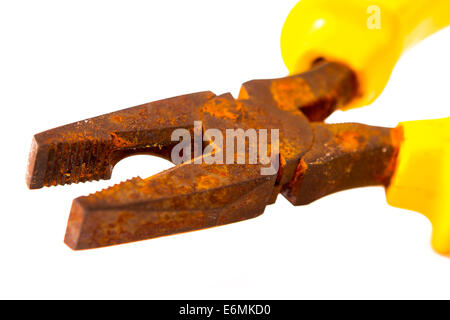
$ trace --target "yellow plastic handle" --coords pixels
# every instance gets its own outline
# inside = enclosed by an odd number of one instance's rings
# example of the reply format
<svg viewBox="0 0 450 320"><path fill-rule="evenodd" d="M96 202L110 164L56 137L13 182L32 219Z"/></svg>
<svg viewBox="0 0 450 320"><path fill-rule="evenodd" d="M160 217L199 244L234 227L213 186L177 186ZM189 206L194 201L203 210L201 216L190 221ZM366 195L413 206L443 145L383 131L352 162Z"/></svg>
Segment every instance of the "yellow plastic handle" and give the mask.
<svg viewBox="0 0 450 320"><path fill-rule="evenodd" d="M433 226L432 244L434 249L441 254L450 255L450 118L443 119L405 122L398 125L403 131L404 140L401 145L397 161L397 168L386 193L388 203L394 206L419 212L425 215L431 222Z"/></svg>
<svg viewBox="0 0 450 320"><path fill-rule="evenodd" d="M288 16L282 31L281 40L281 47L283 59L291 74L306 71L316 59L321 58L337 61L347 64L356 72L360 85L360 94L348 108L359 107L369 104L375 100L383 90L397 61L405 50L438 30L450 25L450 0L301 0L292 10Z"/></svg>

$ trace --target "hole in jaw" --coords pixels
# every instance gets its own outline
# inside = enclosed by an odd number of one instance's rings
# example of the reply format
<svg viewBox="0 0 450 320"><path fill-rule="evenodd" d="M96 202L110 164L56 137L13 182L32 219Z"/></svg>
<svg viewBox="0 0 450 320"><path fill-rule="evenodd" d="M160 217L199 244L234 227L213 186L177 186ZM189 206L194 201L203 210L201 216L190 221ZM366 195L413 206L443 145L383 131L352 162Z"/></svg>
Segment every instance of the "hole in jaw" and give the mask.
<svg viewBox="0 0 450 320"><path fill-rule="evenodd" d="M157 156L147 155L131 155L121 160L115 165L112 173L111 180L109 184L113 185L127 180L138 176L144 179L160 172L168 169L174 166L171 162L167 160Z"/></svg>

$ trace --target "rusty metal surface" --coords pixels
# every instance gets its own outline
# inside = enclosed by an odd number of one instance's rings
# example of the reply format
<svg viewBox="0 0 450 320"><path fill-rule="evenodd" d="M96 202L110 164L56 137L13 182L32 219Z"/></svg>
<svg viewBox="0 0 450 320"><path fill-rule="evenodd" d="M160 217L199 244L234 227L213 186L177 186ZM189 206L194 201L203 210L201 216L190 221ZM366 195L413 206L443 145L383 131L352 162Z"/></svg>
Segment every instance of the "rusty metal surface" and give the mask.
<svg viewBox="0 0 450 320"><path fill-rule="evenodd" d="M295 176L290 183L283 187L283 194L293 205L306 205L324 196L340 191L352 188L380 185L387 186L394 171L399 142L396 129L369 126L355 123L332 124L312 123L315 140L313 145L300 162Z"/></svg>
<svg viewBox="0 0 450 320"><path fill-rule="evenodd" d="M386 183L389 178L389 165L395 157L395 144L389 137L390 130L359 125L326 125L309 121L322 121L337 108L346 104L357 94L357 83L353 72L343 65L335 63L321 63L306 73L279 79L249 81L242 86L238 100L228 94L216 96L213 92L201 92L158 101L96 117L43 132L34 136L27 174L27 184L32 189L109 178L115 164L125 157L136 154L153 154L170 160L171 150L177 142L171 142L171 133L178 128L184 128L193 133L195 121L202 121L203 131L213 128L223 131L227 129L280 129L279 149L280 169L272 175L260 175L261 164L205 164L185 163L146 179L135 178L94 194L74 199L70 215L65 240L72 249L88 249L212 227L255 217L263 213L265 206L275 201L277 194L281 192L294 204L301 204L339 190L351 187ZM204 144L214 144L213 139Z"/></svg>
<svg viewBox="0 0 450 320"><path fill-rule="evenodd" d="M258 166L238 165L183 164L146 179L135 178L89 196L75 199L73 203L65 238L65 242L73 249L85 249L151 238L166 235L212 227L255 217L263 213L268 198L273 190L275 176L261 176Z"/></svg>
<svg viewBox="0 0 450 320"><path fill-rule="evenodd" d="M29 161L27 180L28 186L33 189L49 186L61 185L110 178L112 169L117 162L129 155L143 153L154 154L170 159L168 151L173 145L171 134L174 129L179 128L193 129L194 121L198 119L196 112L198 107L215 96L212 92L202 92L194 94L186 95L150 103L118 111L63 126L37 134L33 138Z"/></svg>

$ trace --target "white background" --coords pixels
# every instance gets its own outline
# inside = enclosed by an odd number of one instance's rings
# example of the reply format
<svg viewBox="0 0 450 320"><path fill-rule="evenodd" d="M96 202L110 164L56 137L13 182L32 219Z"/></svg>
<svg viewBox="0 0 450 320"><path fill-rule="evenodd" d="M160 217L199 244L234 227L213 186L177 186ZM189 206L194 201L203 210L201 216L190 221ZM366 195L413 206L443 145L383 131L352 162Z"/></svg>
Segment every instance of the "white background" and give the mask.
<svg viewBox="0 0 450 320"><path fill-rule="evenodd" d="M430 247L431 224L421 214L388 207L383 188L367 188L338 193L304 207L293 207L282 197L259 218L223 227L96 250L76 252L64 245L63 239L72 199L90 193L134 176L146 177L172 166L167 161L147 156L132 157L120 162L114 170L112 180L29 191L24 180L28 150L33 134L64 124L149 101L202 90L237 93L241 83L254 78L280 77L287 74L279 49L280 31L285 18L296 1L110 1L2 1L0 5L0 79L1 131L0 298L450 298L450 259L439 256ZM334 114L329 122L354 121L376 125L395 126L399 121L449 116L450 28L431 37L407 53L398 64L384 94L370 107Z"/></svg>

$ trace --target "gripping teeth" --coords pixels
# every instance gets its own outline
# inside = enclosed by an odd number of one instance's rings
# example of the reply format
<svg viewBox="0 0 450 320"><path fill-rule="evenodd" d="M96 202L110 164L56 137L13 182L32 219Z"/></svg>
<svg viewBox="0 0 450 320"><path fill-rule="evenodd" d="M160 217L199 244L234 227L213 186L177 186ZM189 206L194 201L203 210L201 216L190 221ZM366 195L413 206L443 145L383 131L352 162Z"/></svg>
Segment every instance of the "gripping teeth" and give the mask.
<svg viewBox="0 0 450 320"><path fill-rule="evenodd" d="M106 114L69 124L42 132L34 136L30 154L27 175L27 183L30 189L36 189L45 186L61 185L110 178L112 169L115 163L124 157L136 153L147 151L152 154L167 156L166 152L174 144L171 140L171 133L176 128L191 129L195 120L199 118L198 109L207 101L216 95L211 92L200 92L192 94L162 100Z"/></svg>
<svg viewBox="0 0 450 320"><path fill-rule="evenodd" d="M27 182L31 189L39 188L45 186L52 186L70 184L95 180L108 179L111 174L110 156L112 152L113 148L111 141L101 139L97 140L85 140L74 142L60 142L40 145L35 136L29 162L29 168Z"/></svg>

